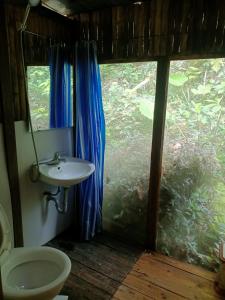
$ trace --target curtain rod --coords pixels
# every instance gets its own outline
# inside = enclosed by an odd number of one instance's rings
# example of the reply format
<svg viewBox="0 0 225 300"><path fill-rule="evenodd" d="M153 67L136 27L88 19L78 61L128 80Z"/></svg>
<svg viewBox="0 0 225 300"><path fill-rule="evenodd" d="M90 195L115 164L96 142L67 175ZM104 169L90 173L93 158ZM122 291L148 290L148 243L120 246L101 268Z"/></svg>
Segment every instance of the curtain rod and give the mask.
<svg viewBox="0 0 225 300"><path fill-rule="evenodd" d="M24 33L33 35L41 38L47 40L52 47L60 45L63 46L71 46L69 42L67 41L60 40L55 38L49 37L36 33L26 30L24 30Z"/></svg>
<svg viewBox="0 0 225 300"><path fill-rule="evenodd" d="M43 35L41 35L37 33L32 32L27 30L24 30L24 34L25 33L33 35L40 37L44 39L50 39L50 38Z"/></svg>

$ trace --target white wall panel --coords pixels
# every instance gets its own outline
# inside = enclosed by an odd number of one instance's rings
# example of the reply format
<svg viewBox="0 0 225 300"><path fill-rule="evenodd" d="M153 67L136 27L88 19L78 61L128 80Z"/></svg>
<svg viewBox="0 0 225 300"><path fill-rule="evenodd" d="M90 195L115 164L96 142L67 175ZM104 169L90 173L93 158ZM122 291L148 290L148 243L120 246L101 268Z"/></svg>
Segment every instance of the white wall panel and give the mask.
<svg viewBox="0 0 225 300"><path fill-rule="evenodd" d="M24 121L15 122L18 161L20 188L21 194L24 241L25 246L35 246L44 244L61 232L70 225L74 217L75 217L74 208L75 201L73 195L73 188L71 188L69 202L69 209L67 214L63 215L58 213L53 202L47 203L43 196L44 191L55 191L56 187L46 185L40 182L33 183L30 179L29 173L31 166L35 160L35 158L31 136L30 132L27 131ZM53 158L55 152L63 152L67 155L72 155L73 146L72 129L53 129L50 130L35 132L35 138L39 160Z"/></svg>

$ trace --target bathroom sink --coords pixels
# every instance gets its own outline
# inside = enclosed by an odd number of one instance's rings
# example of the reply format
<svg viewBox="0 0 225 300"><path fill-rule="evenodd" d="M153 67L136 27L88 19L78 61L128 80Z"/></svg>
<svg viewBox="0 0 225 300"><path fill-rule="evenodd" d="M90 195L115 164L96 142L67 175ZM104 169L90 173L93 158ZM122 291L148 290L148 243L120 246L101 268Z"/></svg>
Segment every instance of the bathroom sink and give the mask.
<svg viewBox="0 0 225 300"><path fill-rule="evenodd" d="M51 165L47 163L39 165L40 181L49 184L57 186L68 187L75 185L85 180L94 172L95 168L94 164L88 161L76 158L68 157L63 157L58 164Z"/></svg>

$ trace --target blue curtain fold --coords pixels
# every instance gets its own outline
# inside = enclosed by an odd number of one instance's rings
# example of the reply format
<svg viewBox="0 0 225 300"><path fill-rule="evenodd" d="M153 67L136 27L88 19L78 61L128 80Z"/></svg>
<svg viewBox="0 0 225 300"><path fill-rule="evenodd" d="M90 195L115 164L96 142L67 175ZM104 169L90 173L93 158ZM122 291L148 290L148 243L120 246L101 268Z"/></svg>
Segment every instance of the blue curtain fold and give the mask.
<svg viewBox="0 0 225 300"><path fill-rule="evenodd" d="M76 156L82 159L88 160L95 164L95 172L85 181L81 183L78 187L79 215L80 223L80 236L82 240L90 240L96 233L101 231L102 227L102 214L103 192L104 159L105 143L105 123L102 99L101 84L100 71L96 55L96 46L95 42L89 42L83 41L76 44L75 50L76 60L76 148Z"/></svg>
<svg viewBox="0 0 225 300"><path fill-rule="evenodd" d="M50 51L50 128L54 128L71 127L72 125L72 101L71 78L71 65L69 64L68 53L67 49L63 46L58 45L51 48Z"/></svg>

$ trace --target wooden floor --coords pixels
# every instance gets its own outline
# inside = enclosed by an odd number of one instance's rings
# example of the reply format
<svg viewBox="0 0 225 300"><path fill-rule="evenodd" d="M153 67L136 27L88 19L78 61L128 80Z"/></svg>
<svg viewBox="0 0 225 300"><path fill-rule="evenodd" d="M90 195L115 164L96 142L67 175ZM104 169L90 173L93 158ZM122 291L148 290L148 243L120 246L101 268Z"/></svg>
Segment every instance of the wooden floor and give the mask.
<svg viewBox="0 0 225 300"><path fill-rule="evenodd" d="M197 299L201 300L214 299L225 299L217 294L214 289L215 274L194 266L180 262L168 257L154 253L148 254L137 248L116 240L111 236L105 234L96 238L91 243L80 243L71 241L69 237L61 236L52 241L49 245L60 249L67 253L71 259L72 263L72 271L63 289L62 294L69 296L69 300L99 300L103 299L126 300L165 299L171 300L182 299Z"/></svg>
<svg viewBox="0 0 225 300"><path fill-rule="evenodd" d="M118 241L108 234L100 235L91 242L83 242L85 243L73 242L70 238L71 234L68 233L58 237L49 243L48 245L62 250L70 257L72 264L72 271L61 293L69 296L69 300L94 300L111 299L127 275L132 269L135 264L142 253L142 249L128 245L122 242Z"/></svg>
<svg viewBox="0 0 225 300"><path fill-rule="evenodd" d="M134 300L157 299L171 300L180 299L197 299L201 300L214 299L225 299L217 294L214 289L215 274L194 266L180 262L168 257L156 253L148 254L146 253L141 256L130 273L126 277L122 284L114 295L113 299L122 300L126 300L130 299Z"/></svg>

